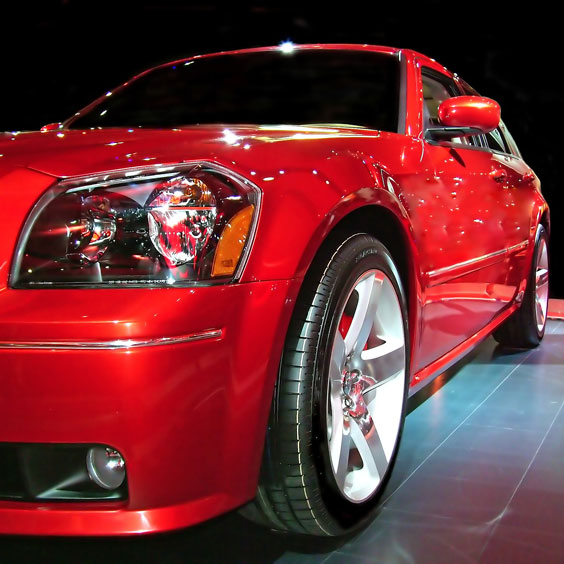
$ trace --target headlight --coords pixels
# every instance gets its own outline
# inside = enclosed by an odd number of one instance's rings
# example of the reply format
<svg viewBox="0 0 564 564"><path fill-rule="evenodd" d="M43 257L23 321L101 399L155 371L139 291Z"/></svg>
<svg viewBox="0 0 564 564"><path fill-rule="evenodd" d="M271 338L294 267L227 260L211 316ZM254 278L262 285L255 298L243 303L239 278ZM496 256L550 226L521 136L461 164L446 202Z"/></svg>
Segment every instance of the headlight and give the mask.
<svg viewBox="0 0 564 564"><path fill-rule="evenodd" d="M47 192L38 202L27 221L21 236L12 271L12 286L17 287L44 287L191 284L198 282L227 282L240 276L256 225L261 191L248 181L216 165L205 163L116 172L100 176L63 181Z"/></svg>

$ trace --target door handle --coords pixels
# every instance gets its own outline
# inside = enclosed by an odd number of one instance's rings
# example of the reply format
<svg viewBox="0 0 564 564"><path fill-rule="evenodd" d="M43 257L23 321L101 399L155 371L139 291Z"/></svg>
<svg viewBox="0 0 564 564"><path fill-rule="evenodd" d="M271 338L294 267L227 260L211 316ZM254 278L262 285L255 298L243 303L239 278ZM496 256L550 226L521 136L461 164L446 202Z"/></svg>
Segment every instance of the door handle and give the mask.
<svg viewBox="0 0 564 564"><path fill-rule="evenodd" d="M507 173L505 169L503 168L498 168L500 169L495 169L490 172L490 176L494 181L499 182L504 182L507 178Z"/></svg>
<svg viewBox="0 0 564 564"><path fill-rule="evenodd" d="M533 172L528 172L523 175L520 179L520 183L523 184L528 184L532 183L535 179L535 176Z"/></svg>

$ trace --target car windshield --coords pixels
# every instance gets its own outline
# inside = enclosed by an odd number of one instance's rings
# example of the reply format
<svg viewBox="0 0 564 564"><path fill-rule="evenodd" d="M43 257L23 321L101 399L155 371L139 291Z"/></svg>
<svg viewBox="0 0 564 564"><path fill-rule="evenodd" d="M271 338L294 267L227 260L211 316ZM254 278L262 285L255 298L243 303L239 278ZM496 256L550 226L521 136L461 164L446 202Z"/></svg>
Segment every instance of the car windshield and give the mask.
<svg viewBox="0 0 564 564"><path fill-rule="evenodd" d="M202 124L333 124L357 126L397 132L399 93L399 64L397 55L353 50L305 50L285 53L277 51L242 53L199 58L163 66L149 71L68 122L67 127L74 129L106 127L144 127L155 128Z"/></svg>

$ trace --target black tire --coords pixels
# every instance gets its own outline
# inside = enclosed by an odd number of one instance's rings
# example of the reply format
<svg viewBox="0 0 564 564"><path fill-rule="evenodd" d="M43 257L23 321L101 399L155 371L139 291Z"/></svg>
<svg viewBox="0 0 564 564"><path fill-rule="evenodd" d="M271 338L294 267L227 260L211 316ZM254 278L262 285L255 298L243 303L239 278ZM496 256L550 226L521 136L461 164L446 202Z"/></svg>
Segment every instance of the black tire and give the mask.
<svg viewBox="0 0 564 564"><path fill-rule="evenodd" d="M254 503L242 511L247 517L278 530L321 536L337 536L356 530L372 516L395 461L404 422L408 384L409 348L406 301L399 276L389 251L371 235L357 234L340 244L329 259L321 260L311 269L300 294L289 330L274 395L258 492ZM381 327L387 324L386 340L376 335L375 322ZM383 352L377 360L361 358L377 350ZM381 408L373 418L372 411L378 402ZM340 470L335 471L331 461L331 447L335 464ZM343 329L343 323L351 318L349 329ZM390 406L381 404L388 398ZM366 335L366 346L361 344Z"/></svg>
<svg viewBox="0 0 564 564"><path fill-rule="evenodd" d="M543 226L539 225L536 232L535 245L532 262L522 303L519 309L504 322L493 334L494 338L502 345L511 348L532 348L538 346L544 335L546 324L548 296L548 236Z"/></svg>

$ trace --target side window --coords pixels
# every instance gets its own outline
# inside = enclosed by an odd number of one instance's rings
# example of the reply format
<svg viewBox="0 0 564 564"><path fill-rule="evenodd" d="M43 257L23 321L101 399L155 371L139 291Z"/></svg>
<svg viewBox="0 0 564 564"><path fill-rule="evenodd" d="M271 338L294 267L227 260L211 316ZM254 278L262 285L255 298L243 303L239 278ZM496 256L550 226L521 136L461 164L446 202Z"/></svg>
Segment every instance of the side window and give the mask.
<svg viewBox="0 0 564 564"><path fill-rule="evenodd" d="M476 143L493 150L521 157L521 155L511 135L502 121L500 121L499 127L487 134L482 136L482 143ZM478 96L480 94L464 81L458 77L457 80L465 95Z"/></svg>
<svg viewBox="0 0 564 564"><path fill-rule="evenodd" d="M499 127L494 130L490 132L485 135L487 144L489 148L493 150L498 151L505 153L510 153L510 151L506 145L501 131Z"/></svg>
<svg viewBox="0 0 564 564"><path fill-rule="evenodd" d="M452 97L461 95L454 81L448 77L429 69L422 69L423 103L423 130L441 125L438 116L438 110L441 103L445 100ZM467 145L474 143L466 138L453 138L449 142Z"/></svg>
<svg viewBox="0 0 564 564"><path fill-rule="evenodd" d="M503 122L501 120L500 125L500 129L503 136L512 154L520 158L522 157L520 152L511 134Z"/></svg>
<svg viewBox="0 0 564 564"><path fill-rule="evenodd" d="M453 81L450 85L448 77L437 79L434 72L432 77L429 73L424 70L422 76L424 105L423 103L423 111L424 129L439 126L438 109L441 103L445 100L458 94Z"/></svg>

